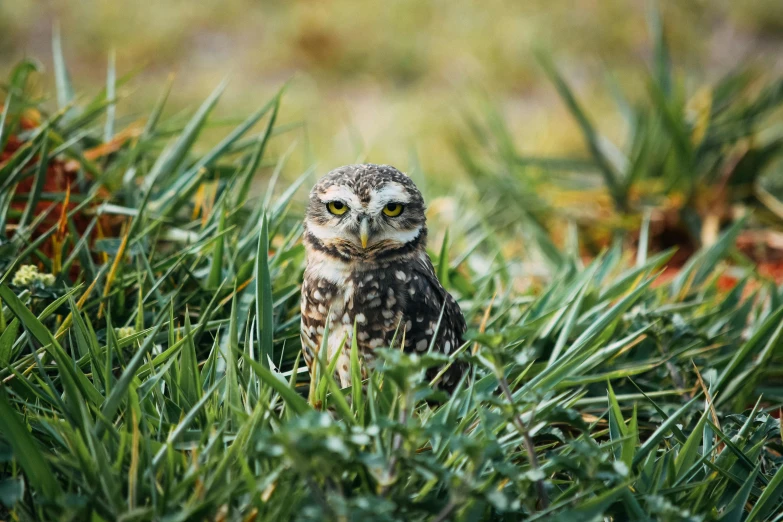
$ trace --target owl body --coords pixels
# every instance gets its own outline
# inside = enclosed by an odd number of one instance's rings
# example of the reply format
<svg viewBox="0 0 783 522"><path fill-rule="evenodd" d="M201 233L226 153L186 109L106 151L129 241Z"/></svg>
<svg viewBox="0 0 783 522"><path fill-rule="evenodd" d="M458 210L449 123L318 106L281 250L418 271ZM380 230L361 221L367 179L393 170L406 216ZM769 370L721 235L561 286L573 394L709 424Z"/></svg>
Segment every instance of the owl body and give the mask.
<svg viewBox="0 0 783 522"><path fill-rule="evenodd" d="M331 172L316 185L311 193L304 233L307 262L302 288L301 311L301 338L305 360L310 370L327 334L327 357L330 362L337 356L336 373L343 387L350 385L350 351L355 323L357 345L363 360L362 371L364 378L375 349L380 347L401 346L405 351L425 353L434 340L434 350L449 354L462 344L465 322L457 303L438 281L425 247L427 235L423 199L410 179L392 167L373 165L351 165ZM462 366L454 363L444 375L439 386L448 390L454 386L462 374ZM438 369L433 369L427 377L433 377Z"/></svg>

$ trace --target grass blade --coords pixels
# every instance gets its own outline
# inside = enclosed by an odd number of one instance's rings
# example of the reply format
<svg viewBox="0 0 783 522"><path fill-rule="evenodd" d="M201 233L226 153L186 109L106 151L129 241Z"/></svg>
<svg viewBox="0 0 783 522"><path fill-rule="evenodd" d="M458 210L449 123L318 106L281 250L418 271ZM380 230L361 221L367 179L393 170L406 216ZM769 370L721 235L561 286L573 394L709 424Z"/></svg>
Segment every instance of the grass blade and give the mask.
<svg viewBox="0 0 783 522"><path fill-rule="evenodd" d="M62 46L61 35L59 26L55 25L53 32L52 48L58 108L62 110L70 106L74 98L74 92L64 56Z"/></svg>
<svg viewBox="0 0 783 522"><path fill-rule="evenodd" d="M273 352L273 343L274 325L272 291L268 260L269 245L268 228L268 221L265 214L262 218L262 224L256 256L256 294L255 298L259 352L261 364L268 369Z"/></svg>
<svg viewBox="0 0 783 522"><path fill-rule="evenodd" d="M11 445L17 461L25 471L30 485L35 489L39 489L49 500L54 501L61 495L62 491L50 466L36 445L35 441L27 429L20 421L17 414L9 403L6 392L0 388L0 417L4 420L0 424L0 431Z"/></svg>

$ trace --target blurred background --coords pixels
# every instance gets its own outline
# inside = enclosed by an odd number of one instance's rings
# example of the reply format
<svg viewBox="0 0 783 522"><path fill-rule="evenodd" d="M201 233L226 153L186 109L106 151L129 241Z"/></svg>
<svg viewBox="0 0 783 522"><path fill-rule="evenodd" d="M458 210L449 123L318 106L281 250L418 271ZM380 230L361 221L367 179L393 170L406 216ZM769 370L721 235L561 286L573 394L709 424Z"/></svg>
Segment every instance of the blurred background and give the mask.
<svg viewBox="0 0 783 522"><path fill-rule="evenodd" d="M714 243L722 230L749 214L737 243L749 263L760 263L776 279L783 280L783 4L780 0L647 1L637 0L422 1L414 0L374 3L339 0L317 1L184 0L127 2L50 0L47 2L0 2L0 75L8 76L20 59L32 58L42 65L28 86L44 98L54 92L52 37L59 31L64 55L80 104L89 102L105 87L110 56L114 56L118 78L117 129L142 126L171 77L174 83L165 111L166 120L183 123L224 78L230 82L198 145L204 151L287 85L270 149L272 161L262 164L260 183L270 176L276 157L289 157L282 175L289 182L314 165L314 177L343 164L366 161L392 164L414 176L430 202L434 246L442 243L447 227L465 250L472 248L466 238L477 222L508 236L499 250L516 257L527 245L542 245L542 255L556 265L562 248L590 258L617 240L635 248L643 220L650 222L650 250L679 249L672 264L680 265L697 249ZM48 98L43 106L56 109L56 100Z"/></svg>
<svg viewBox="0 0 783 522"><path fill-rule="evenodd" d="M134 73L134 78L119 90L123 98L116 110L128 120L146 117L170 73L176 76L167 112L196 107L224 77L231 81L211 122L240 119L262 104L287 80L292 80L283 101L281 124L307 124L298 131L298 162L316 158L320 172L358 159L389 163L408 169L414 156L432 179L464 175L453 149L455 136L464 131L463 110L490 101L500 109L520 152L542 155L584 150L582 136L532 54L538 48L549 52L602 132L610 137L622 135L622 123L612 104L606 82L608 70L627 92L643 92L645 63L650 61L653 43L649 28L650 2L635 0L432 1L358 2L351 0L253 1L249 0L85 1L0 2L0 74L5 75L21 57L34 57L46 68L39 81L52 83L51 48L53 26L60 25L64 50L77 92L90 97L104 86L109 51L115 49L118 75ZM783 2L776 0L663 1L659 2L674 62L688 81L705 83L740 65L776 72L783 62ZM54 92L50 85L42 85L42 92Z"/></svg>

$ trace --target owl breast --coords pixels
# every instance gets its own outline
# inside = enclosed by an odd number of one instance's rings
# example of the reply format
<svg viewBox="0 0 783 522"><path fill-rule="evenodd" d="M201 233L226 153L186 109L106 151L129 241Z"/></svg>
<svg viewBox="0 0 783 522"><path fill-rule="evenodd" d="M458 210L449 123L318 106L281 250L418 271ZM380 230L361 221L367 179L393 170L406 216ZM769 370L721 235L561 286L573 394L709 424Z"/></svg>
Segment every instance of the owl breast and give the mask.
<svg viewBox="0 0 783 522"><path fill-rule="evenodd" d="M355 323L357 347L363 359L362 372L365 378L367 363L373 360L373 351L380 347L403 346L405 351L425 352L433 345L436 350L446 354L460 346L465 328L464 320L456 302L439 284L425 252L415 258L369 266L360 264L358 268L328 260L311 259L306 270L302 291L302 320L301 335L305 359L311 371L314 359L321 350L328 325L327 360L331 362L337 356L336 373L343 387L350 385L350 350ZM456 365L444 377L444 386L453 385L461 374L461 366Z"/></svg>
<svg viewBox="0 0 783 522"><path fill-rule="evenodd" d="M332 263L328 271L315 262L308 266L302 289L302 338L306 362L311 368L313 359L320 351L328 325L327 356L329 361L338 356L337 373L343 387L350 384L350 351L355 323L357 345L366 365L372 358L372 351L376 348L401 343L407 330L413 327L412 321L406 319L404 313L407 301L404 285L408 278L402 271L389 266L380 265L376 269L352 270L347 267L342 271Z"/></svg>

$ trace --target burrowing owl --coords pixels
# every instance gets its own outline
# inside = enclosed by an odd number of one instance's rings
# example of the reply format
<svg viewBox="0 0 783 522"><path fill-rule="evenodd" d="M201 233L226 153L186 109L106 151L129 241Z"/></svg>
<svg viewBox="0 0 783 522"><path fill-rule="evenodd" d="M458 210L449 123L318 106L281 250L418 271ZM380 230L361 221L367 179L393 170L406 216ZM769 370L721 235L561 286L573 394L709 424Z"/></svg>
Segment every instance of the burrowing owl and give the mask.
<svg viewBox="0 0 783 522"><path fill-rule="evenodd" d="M374 349L403 341L405 351L426 352L434 335L436 350L449 355L461 345L466 323L457 303L438 281L426 249L427 232L424 201L421 194L409 177L388 165L362 164L345 166L332 171L319 181L311 191L305 221L304 240L307 256L301 299L301 337L305 361L312 372L314 358L320 349L328 320L328 360L338 357L336 372L343 387L350 385L350 350L354 321L357 328L357 344L365 362L362 368L363 376ZM438 385L441 389L451 390L462 375L462 366L454 363L445 374ZM432 369L428 376L433 377L438 369ZM343 350L336 354L344 338ZM436 331L441 314L440 328Z"/></svg>

